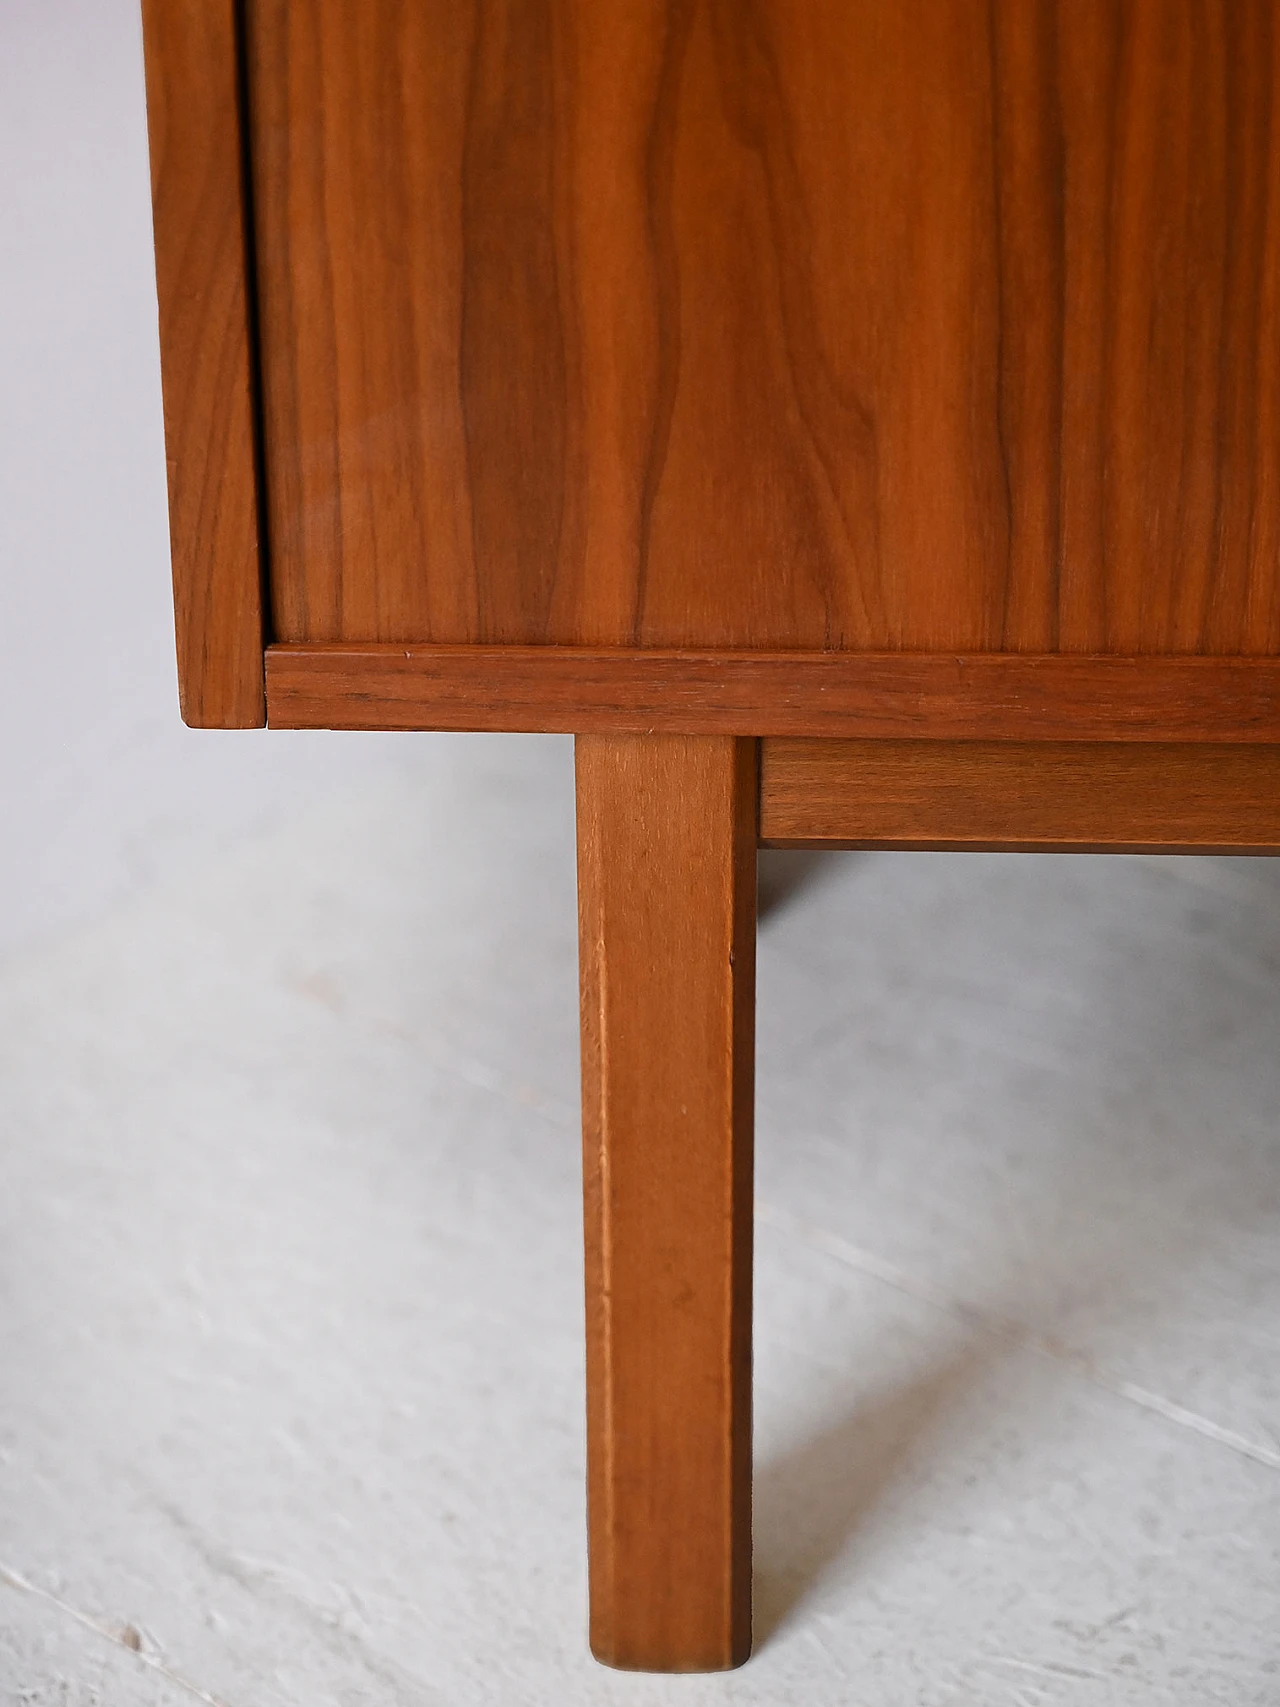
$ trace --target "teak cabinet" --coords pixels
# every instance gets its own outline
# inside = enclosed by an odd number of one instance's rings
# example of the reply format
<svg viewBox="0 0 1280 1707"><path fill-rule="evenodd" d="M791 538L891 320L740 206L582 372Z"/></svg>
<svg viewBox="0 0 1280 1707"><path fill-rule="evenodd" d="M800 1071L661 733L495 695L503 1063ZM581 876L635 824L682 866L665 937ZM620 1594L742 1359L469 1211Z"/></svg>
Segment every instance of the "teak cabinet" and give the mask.
<svg viewBox="0 0 1280 1707"><path fill-rule="evenodd" d="M1280 5L1242 0L143 0L180 681L184 716L195 725L569 731L578 737L592 1648L617 1666L700 1670L740 1663L750 1647L751 1158L755 848L759 845L1280 850Z"/></svg>

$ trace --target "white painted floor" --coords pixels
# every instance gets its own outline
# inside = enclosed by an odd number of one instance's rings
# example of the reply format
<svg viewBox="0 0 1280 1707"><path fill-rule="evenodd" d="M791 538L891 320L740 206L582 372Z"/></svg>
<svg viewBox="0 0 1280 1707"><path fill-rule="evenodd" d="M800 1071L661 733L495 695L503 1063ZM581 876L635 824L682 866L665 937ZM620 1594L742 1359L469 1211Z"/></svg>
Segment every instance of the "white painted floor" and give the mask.
<svg viewBox="0 0 1280 1707"><path fill-rule="evenodd" d="M9 959L0 974L4 1189L0 1216L0 1698L7 1702L320 1707L324 1704L722 1703L1261 1704L1280 1700L1280 862L882 855L772 856L760 942L757 1320L757 1654L738 1674L660 1680L605 1672L586 1653L571 751L567 740L405 736L367 779L343 769L307 810Z"/></svg>

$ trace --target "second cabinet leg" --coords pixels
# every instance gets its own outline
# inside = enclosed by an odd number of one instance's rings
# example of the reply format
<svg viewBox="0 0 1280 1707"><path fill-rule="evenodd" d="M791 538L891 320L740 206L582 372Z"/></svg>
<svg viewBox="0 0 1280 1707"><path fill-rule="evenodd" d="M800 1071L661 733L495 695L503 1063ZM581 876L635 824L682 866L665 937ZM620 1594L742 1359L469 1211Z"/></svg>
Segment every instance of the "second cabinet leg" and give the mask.
<svg viewBox="0 0 1280 1707"><path fill-rule="evenodd" d="M592 1650L608 1665L660 1671L716 1670L740 1664L749 1653L751 1601L751 1275L757 747L753 740L662 735L578 737L577 762L587 1302L588 1498Z"/></svg>

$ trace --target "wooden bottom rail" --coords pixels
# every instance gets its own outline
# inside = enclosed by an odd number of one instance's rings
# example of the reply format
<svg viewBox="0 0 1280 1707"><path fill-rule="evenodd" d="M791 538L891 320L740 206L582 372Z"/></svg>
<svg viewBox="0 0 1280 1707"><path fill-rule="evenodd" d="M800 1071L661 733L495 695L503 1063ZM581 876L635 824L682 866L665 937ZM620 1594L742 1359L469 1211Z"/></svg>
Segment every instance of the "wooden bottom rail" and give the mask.
<svg viewBox="0 0 1280 1707"><path fill-rule="evenodd" d="M728 734L742 736L955 741L1280 742L1280 658L1273 657L801 652L365 643L273 645L266 654L268 717L274 727Z"/></svg>
<svg viewBox="0 0 1280 1707"><path fill-rule="evenodd" d="M775 739L761 742L760 841L771 846L863 846L1084 852L1121 851L1272 853L1280 851L1280 746L1129 743L1024 743Z"/></svg>
<svg viewBox="0 0 1280 1707"><path fill-rule="evenodd" d="M591 1646L598 1659L619 1667L663 1671L715 1670L740 1664L749 1653L751 1601L751 1263L757 743L733 737L581 736L577 743L587 1314L589 1575Z"/></svg>

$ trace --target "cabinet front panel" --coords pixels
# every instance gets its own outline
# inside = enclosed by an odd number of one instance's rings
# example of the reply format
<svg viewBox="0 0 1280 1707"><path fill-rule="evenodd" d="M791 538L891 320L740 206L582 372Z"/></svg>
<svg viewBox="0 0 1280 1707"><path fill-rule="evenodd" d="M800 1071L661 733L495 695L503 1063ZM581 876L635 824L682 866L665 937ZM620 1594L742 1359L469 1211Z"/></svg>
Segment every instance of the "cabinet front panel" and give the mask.
<svg viewBox="0 0 1280 1707"><path fill-rule="evenodd" d="M274 628L279 639L1126 653L1280 653L1280 7L1256 0L359 0L248 0L246 24Z"/></svg>

